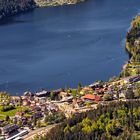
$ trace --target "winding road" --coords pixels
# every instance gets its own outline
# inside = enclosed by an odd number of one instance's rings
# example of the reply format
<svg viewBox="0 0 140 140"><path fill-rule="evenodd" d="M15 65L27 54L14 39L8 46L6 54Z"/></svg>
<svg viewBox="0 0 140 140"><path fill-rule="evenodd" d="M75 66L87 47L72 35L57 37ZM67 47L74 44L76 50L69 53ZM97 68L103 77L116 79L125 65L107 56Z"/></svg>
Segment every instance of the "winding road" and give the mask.
<svg viewBox="0 0 140 140"><path fill-rule="evenodd" d="M30 140L36 136L37 135L44 135L50 130L57 125L59 124L54 124L52 125L48 125L50 126L40 128L29 132L27 136L26 134L24 137L21 137L25 140Z"/></svg>

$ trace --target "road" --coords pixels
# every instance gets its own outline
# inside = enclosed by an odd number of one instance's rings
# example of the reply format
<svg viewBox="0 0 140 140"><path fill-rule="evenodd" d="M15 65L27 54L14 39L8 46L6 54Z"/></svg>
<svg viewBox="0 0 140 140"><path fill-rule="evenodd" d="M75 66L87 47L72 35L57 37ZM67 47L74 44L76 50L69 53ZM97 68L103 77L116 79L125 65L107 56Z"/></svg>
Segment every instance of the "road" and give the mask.
<svg viewBox="0 0 140 140"><path fill-rule="evenodd" d="M22 138L25 140L30 140L36 136L37 135L44 135L51 129L57 125L59 124L52 124L54 125L50 125L46 127L39 128L35 130L29 132L28 135L23 136Z"/></svg>

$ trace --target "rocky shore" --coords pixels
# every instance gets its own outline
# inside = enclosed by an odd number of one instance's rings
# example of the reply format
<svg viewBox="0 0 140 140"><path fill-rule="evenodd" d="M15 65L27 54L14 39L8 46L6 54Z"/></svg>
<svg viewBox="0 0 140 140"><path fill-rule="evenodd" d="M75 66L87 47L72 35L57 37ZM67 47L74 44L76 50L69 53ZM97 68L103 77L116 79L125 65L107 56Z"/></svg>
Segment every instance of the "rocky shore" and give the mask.
<svg viewBox="0 0 140 140"><path fill-rule="evenodd" d="M83 1L85 0L34 0L37 6L41 7L48 6L53 6L64 5L71 4L75 4L79 2Z"/></svg>
<svg viewBox="0 0 140 140"><path fill-rule="evenodd" d="M11 16L17 14L31 10L37 7L51 6L55 6L69 4L76 4L78 2L83 1L85 0L0 0L0 19L4 19L3 18Z"/></svg>

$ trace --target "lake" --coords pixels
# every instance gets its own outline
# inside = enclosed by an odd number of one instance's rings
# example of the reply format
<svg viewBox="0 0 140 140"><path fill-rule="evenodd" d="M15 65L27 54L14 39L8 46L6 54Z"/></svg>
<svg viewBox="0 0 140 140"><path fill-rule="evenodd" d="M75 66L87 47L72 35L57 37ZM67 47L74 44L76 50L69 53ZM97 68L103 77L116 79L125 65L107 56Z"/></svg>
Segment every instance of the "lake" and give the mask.
<svg viewBox="0 0 140 140"><path fill-rule="evenodd" d="M35 10L10 18L0 25L0 91L6 91L13 95L22 93L27 90L34 91L39 90L43 88L48 89L53 89L69 87L76 87L79 82L83 85L87 85L95 81L100 80L106 81L111 77L115 75L117 76L128 59L128 55L125 50L124 43L126 34L130 26L131 19L140 11L140 1L138 0L87 0L88 1L74 5L62 6L56 7L35 9Z"/></svg>

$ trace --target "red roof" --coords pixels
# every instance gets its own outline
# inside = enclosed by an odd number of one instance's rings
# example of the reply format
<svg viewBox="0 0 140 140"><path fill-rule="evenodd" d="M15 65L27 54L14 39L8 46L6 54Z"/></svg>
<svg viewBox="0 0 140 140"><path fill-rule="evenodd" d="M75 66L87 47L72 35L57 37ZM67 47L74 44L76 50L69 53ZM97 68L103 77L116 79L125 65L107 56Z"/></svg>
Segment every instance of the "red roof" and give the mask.
<svg viewBox="0 0 140 140"><path fill-rule="evenodd" d="M98 101L96 102L101 101L101 96L95 96L95 101Z"/></svg>
<svg viewBox="0 0 140 140"><path fill-rule="evenodd" d="M86 94L84 97L84 99L87 99L92 100L97 102L101 100L101 97L97 95L90 94Z"/></svg>
<svg viewBox="0 0 140 140"><path fill-rule="evenodd" d="M83 97L86 99L95 100L95 95L91 94L87 94Z"/></svg>

